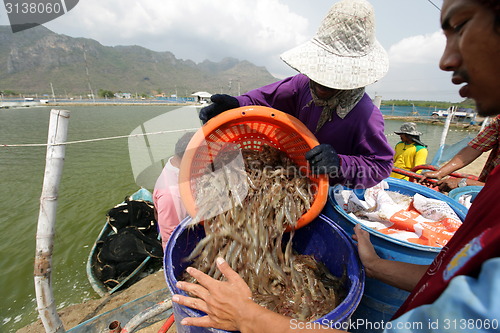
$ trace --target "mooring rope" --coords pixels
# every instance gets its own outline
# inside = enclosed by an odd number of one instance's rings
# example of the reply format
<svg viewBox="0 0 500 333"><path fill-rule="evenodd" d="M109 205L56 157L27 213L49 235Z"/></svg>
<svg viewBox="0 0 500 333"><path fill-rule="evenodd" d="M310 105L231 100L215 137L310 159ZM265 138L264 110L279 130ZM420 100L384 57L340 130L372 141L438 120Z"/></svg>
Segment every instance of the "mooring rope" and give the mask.
<svg viewBox="0 0 500 333"><path fill-rule="evenodd" d="M138 137L150 135L154 135L171 133L191 131L195 131L199 128L187 128L189 129L184 129L164 131L151 132L145 133L117 136L100 138L71 141L55 144L53 145L68 145L82 143L86 143L95 142L125 138ZM49 145L46 143L36 143L32 144L0 144L0 147L45 147ZM463 129L453 129L448 132L471 132L471 130ZM398 134L393 133L384 134L386 137L395 136Z"/></svg>
<svg viewBox="0 0 500 333"><path fill-rule="evenodd" d="M439 7L434 3L430 0L426 0L434 6L434 7L440 11L441 11L440 7Z"/></svg>
<svg viewBox="0 0 500 333"><path fill-rule="evenodd" d="M145 136L180 132L193 131L199 130L197 128L187 128L189 129L184 129L165 131L150 132L146 133L134 134L118 136L100 138L70 141L62 143L54 144L55 145L68 145L82 143L86 143L102 141L118 139ZM45 147L49 145L46 143L43 144L39 143L33 144L0 144L0 147ZM472 132L471 130L463 129L453 129L448 132ZM386 137L395 136L398 134L393 133L384 134Z"/></svg>
<svg viewBox="0 0 500 333"><path fill-rule="evenodd" d="M181 132L194 131L198 130L198 128L191 128L187 129L184 129L154 132L135 134L109 137L90 139L63 142L63 143L52 144L52 146L63 145L68 145L72 144L85 143L102 141L118 139L144 136L171 133ZM45 147L49 145L46 143L42 144L38 144L0 144L0 147Z"/></svg>

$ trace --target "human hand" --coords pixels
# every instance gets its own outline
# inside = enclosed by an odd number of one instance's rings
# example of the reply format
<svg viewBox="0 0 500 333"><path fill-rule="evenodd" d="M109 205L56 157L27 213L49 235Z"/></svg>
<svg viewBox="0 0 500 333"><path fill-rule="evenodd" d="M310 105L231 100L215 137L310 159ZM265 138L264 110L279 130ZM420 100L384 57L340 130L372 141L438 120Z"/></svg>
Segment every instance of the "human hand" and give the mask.
<svg viewBox="0 0 500 333"><path fill-rule="evenodd" d="M440 180L446 175L442 175L440 171L439 170L437 171L433 171L423 172L422 174L425 178L436 179Z"/></svg>
<svg viewBox="0 0 500 333"><path fill-rule="evenodd" d="M338 155L332 146L328 144L321 144L306 152L305 157L309 162L311 169L314 174L327 174L332 177L336 177L340 176L340 159Z"/></svg>
<svg viewBox="0 0 500 333"><path fill-rule="evenodd" d="M173 295L172 300L177 303L183 305L205 312L208 315L201 317L191 317L185 318L181 321L181 325L205 327L211 327L230 331L239 330L243 314L246 312L251 304L257 305L251 299L252 294L250 289L243 279L233 270L225 260L219 257L216 261L219 270L226 277L227 281L219 281L214 279L195 268L189 267L186 271L200 283L197 284L178 281L177 287L198 297L199 298L188 297L180 295Z"/></svg>
<svg viewBox="0 0 500 333"><path fill-rule="evenodd" d="M423 172L422 175L423 177L417 180L417 182L425 186L431 187L435 187L437 185L437 181L435 180L440 180L445 176L441 175L441 172L439 171L430 171L426 172Z"/></svg>
<svg viewBox="0 0 500 333"><path fill-rule="evenodd" d="M358 252L360 259L362 263L365 268L366 273L368 277L373 277L373 274L377 266L377 262L381 259L376 252L370 240L370 236L367 231L362 229L359 223L354 227L355 234L351 237L357 241Z"/></svg>
<svg viewBox="0 0 500 333"><path fill-rule="evenodd" d="M438 187L441 192L448 192L456 188L458 188L458 185L461 179L462 178L448 177L447 178L441 179L441 180L437 182Z"/></svg>
<svg viewBox="0 0 500 333"><path fill-rule="evenodd" d="M219 114L230 109L236 108L240 106L239 102L236 98L226 94L215 94L211 96L211 100L213 103L201 109L199 116L203 123L204 124L209 120Z"/></svg>

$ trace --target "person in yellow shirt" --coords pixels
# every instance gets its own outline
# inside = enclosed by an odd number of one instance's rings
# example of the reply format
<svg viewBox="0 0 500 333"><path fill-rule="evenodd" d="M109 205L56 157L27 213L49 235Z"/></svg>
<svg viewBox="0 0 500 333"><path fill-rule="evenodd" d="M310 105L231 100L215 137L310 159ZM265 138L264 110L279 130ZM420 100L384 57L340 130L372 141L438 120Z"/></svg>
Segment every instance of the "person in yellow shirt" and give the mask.
<svg viewBox="0 0 500 333"><path fill-rule="evenodd" d="M422 133L418 131L415 123L411 122L401 124L400 131L394 133L400 135L401 141L395 145L394 167L406 170L410 170L416 166L426 164L427 155L428 155L427 145L426 145L420 141L420 136ZM390 176L396 178L409 180L409 177L393 172L392 172ZM417 172L420 173L421 169Z"/></svg>

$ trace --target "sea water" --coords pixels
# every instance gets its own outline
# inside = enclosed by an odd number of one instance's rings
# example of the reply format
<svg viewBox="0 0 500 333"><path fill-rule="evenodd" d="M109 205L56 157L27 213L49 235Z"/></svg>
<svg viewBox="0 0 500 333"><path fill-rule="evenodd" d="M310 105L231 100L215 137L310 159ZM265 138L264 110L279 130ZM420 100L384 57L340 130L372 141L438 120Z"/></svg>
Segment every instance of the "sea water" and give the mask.
<svg viewBox="0 0 500 333"><path fill-rule="evenodd" d="M167 144L164 153L166 157L172 154L176 136L169 136L143 141L147 147L140 156L130 156L129 140L126 136L142 125L156 123L156 128L162 128L162 123L157 123L155 119L165 119L164 115L170 112L173 116L164 127L170 129L177 126L179 130L194 127L192 123L188 124L177 106L98 106L88 105L59 107L71 111L68 133L68 142L113 137L118 137L110 140L74 143L66 146L66 154L59 194L54 245L52 282L56 304L60 308L98 297L91 287L87 279L85 268L90 249L105 222L105 215L108 210L138 189L131 165L131 160L152 158L153 145ZM33 275L36 232L45 163L46 147L17 147L11 145L22 144L46 144L50 107L31 108L0 109L0 296L0 332L12 332L36 320L37 316ZM443 126L432 124L419 123L418 128L422 133L421 140L429 146L429 156L433 156L438 148ZM398 129L404 120L386 120L386 135L392 147L401 139L392 133ZM473 136L478 132L457 131L453 129L449 132L447 142L455 142L469 135ZM150 132L146 126L142 132Z"/></svg>
<svg viewBox="0 0 500 333"><path fill-rule="evenodd" d="M58 308L96 297L87 280L85 266L90 249L105 221L106 212L138 189L132 172L127 137L110 140L66 145L66 154L60 187L56 221L53 261L53 289ZM45 164L46 147L5 147L0 147L0 254L0 332L10 332L34 321L37 317L33 276L36 231ZM148 121L178 108L169 106L72 106L63 108L71 111L68 132L68 141L72 141L129 135L135 128ZM0 110L0 145L31 144L46 143L50 108L43 107ZM172 155L173 150L164 154Z"/></svg>

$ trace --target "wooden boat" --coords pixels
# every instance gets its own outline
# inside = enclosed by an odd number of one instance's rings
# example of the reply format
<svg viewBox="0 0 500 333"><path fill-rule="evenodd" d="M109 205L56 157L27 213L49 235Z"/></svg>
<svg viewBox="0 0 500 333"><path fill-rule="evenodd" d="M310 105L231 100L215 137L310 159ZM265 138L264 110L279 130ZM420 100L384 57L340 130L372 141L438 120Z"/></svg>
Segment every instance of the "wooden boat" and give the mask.
<svg viewBox="0 0 500 333"><path fill-rule="evenodd" d="M92 287L101 297L109 295L134 283L143 277L156 271L161 267L162 251L160 237L157 228L157 223L154 217L154 210L152 200L152 195L148 190L141 188L121 203L112 208L107 215L106 222L91 250L87 261L86 270L89 281ZM141 253L146 258L133 261L131 257L130 265L125 257L126 265L120 265L123 264L116 260L109 264L109 257L118 258L126 252L126 256L130 256L132 251L124 251L120 248L117 252L104 255L104 248L109 249L111 242L116 242L118 237L126 233L139 234L139 240L133 244L141 244L145 247ZM114 264L128 267L120 276L110 279L104 277L103 270L103 266L107 269ZM141 223L152 224L146 228L149 230L145 237L141 236L144 227L139 227L127 225L123 225L123 221L133 220L128 215L141 215ZM114 214L120 214L122 226L115 220ZM134 209L132 203L141 207L141 211ZM133 214L129 211L135 211Z"/></svg>

